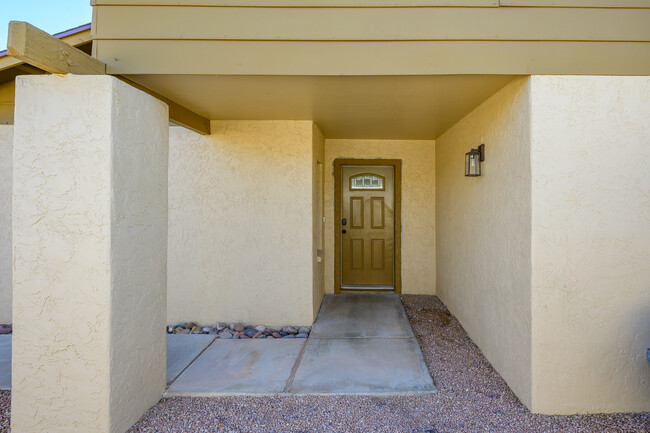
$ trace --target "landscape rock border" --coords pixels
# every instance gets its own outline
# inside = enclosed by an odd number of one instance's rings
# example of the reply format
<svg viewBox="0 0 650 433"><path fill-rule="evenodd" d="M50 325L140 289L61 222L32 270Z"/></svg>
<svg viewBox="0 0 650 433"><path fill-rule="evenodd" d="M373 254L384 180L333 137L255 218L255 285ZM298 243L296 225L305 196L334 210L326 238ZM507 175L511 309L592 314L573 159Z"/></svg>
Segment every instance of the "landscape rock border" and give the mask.
<svg viewBox="0 0 650 433"><path fill-rule="evenodd" d="M194 334L213 335L217 338L224 339L268 339L291 338L308 338L312 327L285 326L278 329L274 328L270 328L263 325L254 326L252 325L245 325L240 322L226 323L228 322L220 322L213 326L201 326L195 322L185 322L174 325L169 325L166 329L168 334Z"/></svg>

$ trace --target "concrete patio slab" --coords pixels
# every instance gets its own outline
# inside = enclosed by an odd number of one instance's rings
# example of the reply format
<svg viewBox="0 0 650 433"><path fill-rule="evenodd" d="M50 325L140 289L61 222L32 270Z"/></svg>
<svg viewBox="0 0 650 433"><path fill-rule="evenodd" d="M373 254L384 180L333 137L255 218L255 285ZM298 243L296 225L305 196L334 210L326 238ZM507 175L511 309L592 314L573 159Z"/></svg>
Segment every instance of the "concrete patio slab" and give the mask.
<svg viewBox="0 0 650 433"><path fill-rule="evenodd" d="M302 394L416 394L437 392L399 298L393 294L354 294L350 295L326 295L309 339L274 339L222 340L210 335L167 335L167 390L164 396L212 396L235 395ZM0 389L11 389L11 335L1 335L0 340Z"/></svg>
<svg viewBox="0 0 650 433"><path fill-rule="evenodd" d="M214 341L215 337L210 335L203 335L199 334L193 335L189 335L167 334L167 370L166 374L167 380L167 385L171 384L201 353L206 348Z"/></svg>
<svg viewBox="0 0 650 433"><path fill-rule="evenodd" d="M201 344L198 336L168 336L168 365L171 384L164 396L202 396L296 394L377 394L381 395L433 393L437 391L409 323L399 297L393 294L354 294L350 295L326 295L309 339L287 339L211 340Z"/></svg>
<svg viewBox="0 0 650 433"><path fill-rule="evenodd" d="M419 346L415 338L346 339L310 338L307 343L299 366L288 392L298 394L404 394L433 392L437 391L424 360Z"/></svg>
<svg viewBox="0 0 650 433"><path fill-rule="evenodd" d="M315 338L414 338L413 333L398 295L394 294L351 294L347 295L325 295L310 337Z"/></svg>
<svg viewBox="0 0 650 433"><path fill-rule="evenodd" d="M284 391L298 357L305 343L305 339L285 339L225 340L217 339L173 382L166 392L164 396L210 396L243 394L254 395L276 394Z"/></svg>
<svg viewBox="0 0 650 433"><path fill-rule="evenodd" d="M11 333L6 335L0 335L0 390L11 390L11 372L12 338Z"/></svg>

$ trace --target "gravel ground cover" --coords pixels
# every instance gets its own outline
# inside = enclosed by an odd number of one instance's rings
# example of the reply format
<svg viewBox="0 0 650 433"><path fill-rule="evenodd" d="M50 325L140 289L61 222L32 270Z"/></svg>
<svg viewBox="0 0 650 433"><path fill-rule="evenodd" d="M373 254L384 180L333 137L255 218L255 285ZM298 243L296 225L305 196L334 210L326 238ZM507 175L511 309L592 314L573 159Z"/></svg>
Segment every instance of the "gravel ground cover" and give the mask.
<svg viewBox="0 0 650 433"><path fill-rule="evenodd" d="M417 295L405 295L401 298L439 392L433 395L388 397L350 396L180 398L164 399L151 409L130 429L128 433L207 432L393 432L426 433L461 432L603 432L650 432L650 413L578 415L574 416L548 416L531 414L517 398L437 297ZM8 424L8 393L0 393L0 430Z"/></svg>
<svg viewBox="0 0 650 433"><path fill-rule="evenodd" d="M0 432L10 432L10 421L11 399L11 391L0 391Z"/></svg>

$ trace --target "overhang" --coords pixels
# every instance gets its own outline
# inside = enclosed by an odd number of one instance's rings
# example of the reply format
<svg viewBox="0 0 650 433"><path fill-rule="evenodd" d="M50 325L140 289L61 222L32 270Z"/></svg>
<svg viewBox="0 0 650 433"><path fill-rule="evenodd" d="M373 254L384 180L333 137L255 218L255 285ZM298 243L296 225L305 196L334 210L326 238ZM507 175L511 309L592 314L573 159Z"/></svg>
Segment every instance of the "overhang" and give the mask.
<svg viewBox="0 0 650 433"><path fill-rule="evenodd" d="M538 74L620 75L650 75L650 0L218 0L93 0L93 56L106 65L106 72L124 77L179 104L206 119L288 119L316 121L328 138L430 139L435 138L516 76Z"/></svg>
<svg viewBox="0 0 650 433"><path fill-rule="evenodd" d="M650 0L94 0L94 55L107 65L108 73L119 73L176 101L204 117L214 119L303 119L316 121L328 138L434 139L515 76L537 74L650 75Z"/></svg>
<svg viewBox="0 0 650 433"><path fill-rule="evenodd" d="M304 0L94 0L94 55L107 65L108 73L132 74L303 75L385 75L522 74L650 75L650 0L405 0L354 0L346 1Z"/></svg>

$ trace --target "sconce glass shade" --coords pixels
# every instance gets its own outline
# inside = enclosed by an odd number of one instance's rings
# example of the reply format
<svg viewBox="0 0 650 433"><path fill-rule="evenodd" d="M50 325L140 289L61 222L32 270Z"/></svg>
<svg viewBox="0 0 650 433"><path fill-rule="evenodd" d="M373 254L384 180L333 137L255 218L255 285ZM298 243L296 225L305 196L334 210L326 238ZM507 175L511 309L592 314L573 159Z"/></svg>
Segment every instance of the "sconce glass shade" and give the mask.
<svg viewBox="0 0 650 433"><path fill-rule="evenodd" d="M473 149L465 154L465 176L475 177L481 175L481 168L480 153L478 149Z"/></svg>

